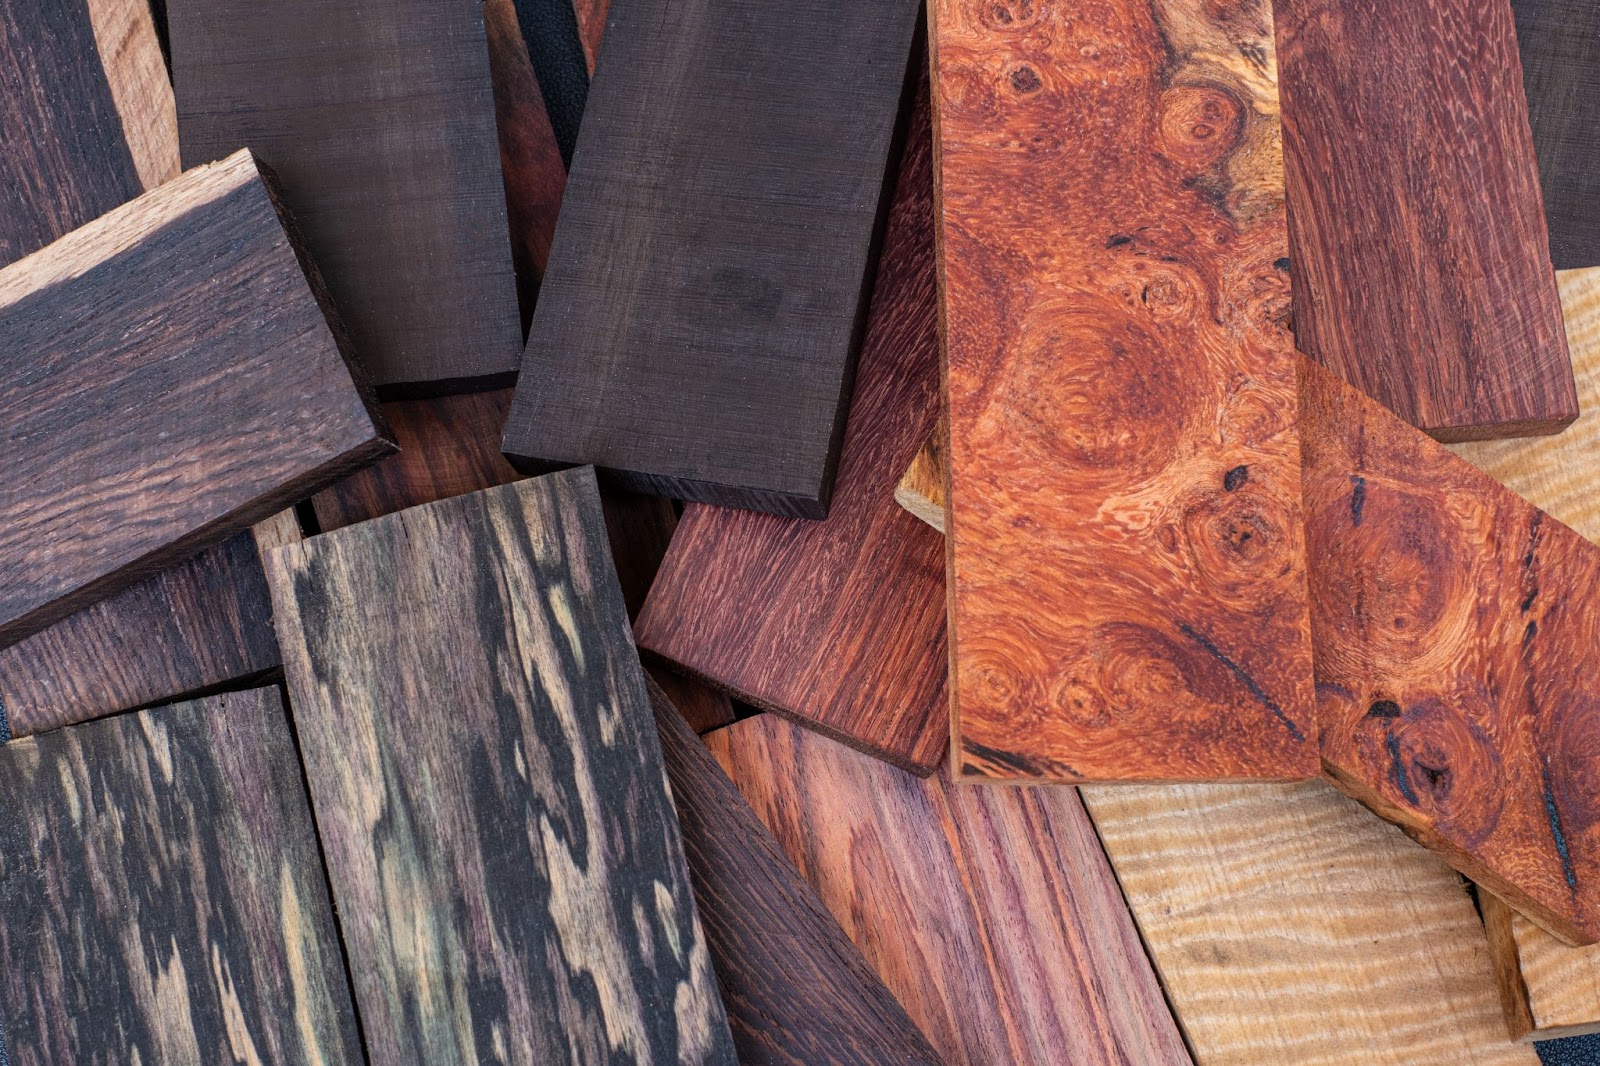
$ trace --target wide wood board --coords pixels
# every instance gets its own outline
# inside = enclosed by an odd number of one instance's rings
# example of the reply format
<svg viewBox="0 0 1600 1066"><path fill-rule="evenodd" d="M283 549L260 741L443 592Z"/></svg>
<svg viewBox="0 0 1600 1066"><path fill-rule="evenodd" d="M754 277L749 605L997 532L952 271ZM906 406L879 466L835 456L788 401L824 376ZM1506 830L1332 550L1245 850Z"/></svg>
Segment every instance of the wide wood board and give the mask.
<svg viewBox="0 0 1600 1066"><path fill-rule="evenodd" d="M1055 781L1305 778L1318 768L1305 583L1287 249L1270 9L1191 1L932 0L951 492L947 551L956 772L965 779Z"/></svg>

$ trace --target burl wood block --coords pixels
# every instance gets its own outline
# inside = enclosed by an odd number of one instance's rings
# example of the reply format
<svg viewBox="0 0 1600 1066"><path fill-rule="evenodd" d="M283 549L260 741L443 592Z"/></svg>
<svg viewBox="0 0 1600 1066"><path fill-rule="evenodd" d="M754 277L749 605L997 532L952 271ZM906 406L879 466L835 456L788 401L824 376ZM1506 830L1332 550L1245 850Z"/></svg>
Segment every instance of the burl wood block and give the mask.
<svg viewBox="0 0 1600 1066"><path fill-rule="evenodd" d="M314 266L300 256L251 154L242 150L219 164L196 168L0 271L0 381L0 422L8 443L0 465L0 602L0 642L12 642L211 544L392 450L380 417L352 376L337 317L321 292Z"/></svg>
<svg viewBox="0 0 1600 1066"><path fill-rule="evenodd" d="M1318 697L1324 766L1335 783L1445 857L1458 869L1564 939L1590 944L1600 938L1600 695L1594 684L1600 665L1600 549L1307 360L1301 394Z"/></svg>
<svg viewBox="0 0 1600 1066"><path fill-rule="evenodd" d="M939 144L951 498L948 562L957 774L969 780L1087 781L1305 778L1317 772L1316 729L1304 563L1293 341L1287 327L1290 294L1270 11L1189 0L934 0L935 100Z"/></svg>

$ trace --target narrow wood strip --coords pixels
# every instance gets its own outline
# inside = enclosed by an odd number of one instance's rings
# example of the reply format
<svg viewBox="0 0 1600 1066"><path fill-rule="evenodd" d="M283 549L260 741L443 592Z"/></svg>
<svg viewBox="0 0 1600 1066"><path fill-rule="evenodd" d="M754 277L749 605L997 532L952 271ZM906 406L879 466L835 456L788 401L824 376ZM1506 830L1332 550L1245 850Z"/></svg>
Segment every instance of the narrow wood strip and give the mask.
<svg viewBox="0 0 1600 1066"><path fill-rule="evenodd" d="M643 679L630 639L620 590L606 558L603 518L593 472L583 468L408 509L268 553L267 564L296 722L354 978L368 1049L374 1061L442 1066L480 1061L484 1047L510 1065L561 1061L734 1063L733 1048L691 891Z"/></svg>
<svg viewBox="0 0 1600 1066"><path fill-rule="evenodd" d="M1487 892L1480 897L1500 985L1502 1005L1511 1037L1520 1040L1546 1040L1600 1033L1600 946L1574 947L1565 944Z"/></svg>
<svg viewBox="0 0 1600 1066"><path fill-rule="evenodd" d="M951 501L948 554L952 708L956 771L964 779L1028 781L1295 779L1317 772L1316 725L1306 595L1287 252L1271 10L1195 0L932 0Z"/></svg>
<svg viewBox="0 0 1600 1066"><path fill-rule="evenodd" d="M573 0L573 6L577 16L580 34L588 68L592 75L604 32L610 0Z"/></svg>
<svg viewBox="0 0 1600 1066"><path fill-rule="evenodd" d="M149 0L86 0L98 52L131 158L143 189L150 189L179 175L180 169L175 105L167 69L155 39L155 29Z"/></svg>
<svg viewBox="0 0 1600 1066"><path fill-rule="evenodd" d="M357 1064L364 1061L301 772L277 689L257 689L71 727L0 748L0 882L0 1021L11 1065L239 1062Z"/></svg>
<svg viewBox="0 0 1600 1066"><path fill-rule="evenodd" d="M586 51L585 41L573 0L514 0L530 59L548 109L561 157L567 167L571 165L581 122L586 110L592 62Z"/></svg>
<svg viewBox="0 0 1600 1066"><path fill-rule="evenodd" d="M1508 0L1428 0L1396 6L1376 0L1276 0L1293 262L1297 281L1295 329L1300 348L1409 422L1446 441L1550 434L1571 422L1579 411L1548 253L1549 243L1511 7Z"/></svg>
<svg viewBox="0 0 1600 1066"><path fill-rule="evenodd" d="M1049 788L976 788L953 785L943 775L923 781L772 715L759 715L710 734L705 742L763 822L945 1060L953 1064L1030 1063L1186 1063L1190 1061L1081 802L1074 790Z"/></svg>

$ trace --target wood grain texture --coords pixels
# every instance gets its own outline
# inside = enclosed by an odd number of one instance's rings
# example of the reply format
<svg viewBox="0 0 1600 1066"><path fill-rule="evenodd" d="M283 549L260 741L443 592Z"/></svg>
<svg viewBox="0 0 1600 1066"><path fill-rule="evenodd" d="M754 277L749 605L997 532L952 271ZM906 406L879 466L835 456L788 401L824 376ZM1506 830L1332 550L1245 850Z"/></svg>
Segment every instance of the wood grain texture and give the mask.
<svg viewBox="0 0 1600 1066"><path fill-rule="evenodd" d="M142 1062L189 1066L222 1062L355 1064L364 1062L301 773L277 689L257 689L71 727L0 748L0 801L8 813L0 827L0 1002L6 1046L13 1066L67 1063L92 1066Z"/></svg>
<svg viewBox="0 0 1600 1066"><path fill-rule="evenodd" d="M1499 1012L1483 928L1459 877L1439 860L1319 781L1285 785L1094 786L1081 790L1199 1066L1257 1066L1266 1062L1304 1066L1535 1066L1533 1049L1508 1043Z"/></svg>
<svg viewBox="0 0 1600 1066"><path fill-rule="evenodd" d="M366 367L379 388L445 391L498 378L507 385L518 364L517 300L502 179L496 167L495 111L481 3L439 4L418 0L372 5L356 0L288 0L264 5L251 0L170 0L168 18L184 165L193 166L248 146L273 169Z"/></svg>
<svg viewBox="0 0 1600 1066"><path fill-rule="evenodd" d="M1276 0L1292 249L1297 281L1295 329L1299 347L1407 421L1446 441L1552 433L1574 420L1578 407L1548 254L1548 237L1509 0L1428 0L1399 7L1374 0Z"/></svg>
<svg viewBox="0 0 1600 1066"><path fill-rule="evenodd" d="M941 1060L796 869L662 690L651 683L650 692L697 903L742 1065L905 1064L940 1064Z"/></svg>
<svg viewBox="0 0 1600 1066"><path fill-rule="evenodd" d="M1567 940L1590 943L1600 938L1600 813L1592 784L1598 703L1592 690L1600 632L1600 549L1308 360L1302 365L1301 412L1322 755L1326 772L1344 789L1401 826L1468 876Z"/></svg>
<svg viewBox="0 0 1600 1066"><path fill-rule="evenodd" d="M370 1054L375 1061L443 1066L492 1056L511 1065L561 1061L733 1063L732 1044L691 892L642 674L629 639L620 590L605 558L604 527L592 471L577 469L403 511L268 553L267 566L296 721Z"/></svg>
<svg viewBox="0 0 1600 1066"><path fill-rule="evenodd" d="M1600 1032L1600 946L1574 947L1564 944L1490 894L1484 893L1480 899L1498 979L1502 1006L1511 1037L1520 1040L1551 1040Z"/></svg>
<svg viewBox="0 0 1600 1066"><path fill-rule="evenodd" d="M578 21L580 36L588 68L592 75L605 29L610 0L572 0Z"/></svg>
<svg viewBox="0 0 1600 1066"><path fill-rule="evenodd" d="M635 629L642 650L756 705L782 713L914 772L929 774L942 761L946 744L945 615L937 598L917 594L942 581L942 546L937 537L901 512L890 497L894 480L931 425L938 405L938 349L933 237L931 137L925 87L920 90L888 224L832 506L828 518L818 522L688 504Z"/></svg>
<svg viewBox="0 0 1600 1066"><path fill-rule="evenodd" d="M1187 1063L1187 1054L1077 793L1066 788L962 788L941 776L923 781L773 715L761 715L711 733L704 740L765 825L945 1060L951 1063L1080 1063Z"/></svg>
<svg viewBox="0 0 1600 1066"><path fill-rule="evenodd" d="M1510 0L1515 23L1533 142L1537 155L1551 259L1557 270L1589 268L1600 264L1600 214L1595 205L1600 195L1600 177L1592 163L1600 153L1600 138L1595 135L1600 122L1600 9L1579 0Z"/></svg>
<svg viewBox="0 0 1600 1066"><path fill-rule="evenodd" d="M526 464L594 462L623 488L813 518L826 513L864 319L879 226L888 199L886 175L918 9L916 0L811 0L800 5L754 0L614 0L553 249L505 438L505 452Z"/></svg>
<svg viewBox="0 0 1600 1066"><path fill-rule="evenodd" d="M949 433L941 411L939 421L923 443L895 487L894 496L896 503L917 518L941 533L945 530L945 484L948 478L948 458L945 451Z"/></svg>
<svg viewBox="0 0 1600 1066"><path fill-rule="evenodd" d="M0 413L9 441L0 489L0 552L11 564L0 575L0 642L13 642L202 549L393 449L364 389L358 387L313 270L309 278L251 155L243 152L169 182L0 271L0 333L7 337Z"/></svg>
<svg viewBox="0 0 1600 1066"><path fill-rule="evenodd" d="M1270 10L1194 0L1100 0L1085 5L1031 0L933 0L952 515L948 545L952 705L958 775L968 779L1058 781L1306 778L1317 769L1295 414L1295 356L1287 325L1289 286Z"/></svg>

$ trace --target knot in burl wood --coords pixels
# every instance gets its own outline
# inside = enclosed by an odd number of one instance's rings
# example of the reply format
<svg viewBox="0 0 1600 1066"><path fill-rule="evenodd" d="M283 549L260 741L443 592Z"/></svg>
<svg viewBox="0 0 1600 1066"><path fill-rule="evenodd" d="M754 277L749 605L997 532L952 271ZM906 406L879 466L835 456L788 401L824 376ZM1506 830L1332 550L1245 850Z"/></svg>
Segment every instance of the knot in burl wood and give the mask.
<svg viewBox="0 0 1600 1066"><path fill-rule="evenodd" d="M1162 153L1187 170L1197 171L1209 168L1230 152L1239 141L1244 125L1245 106L1233 92L1215 85L1180 85L1163 91L1160 102L1160 146Z"/></svg>

